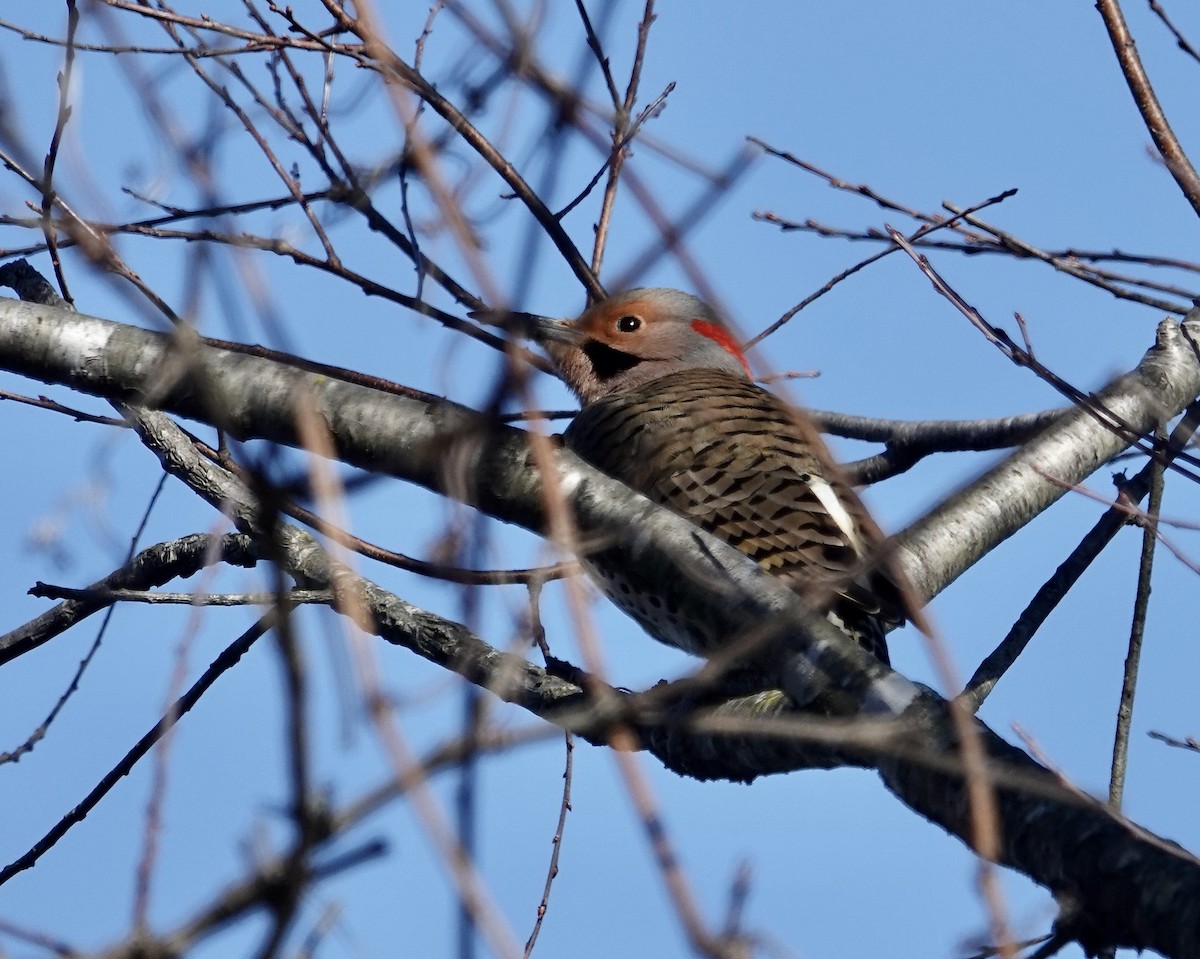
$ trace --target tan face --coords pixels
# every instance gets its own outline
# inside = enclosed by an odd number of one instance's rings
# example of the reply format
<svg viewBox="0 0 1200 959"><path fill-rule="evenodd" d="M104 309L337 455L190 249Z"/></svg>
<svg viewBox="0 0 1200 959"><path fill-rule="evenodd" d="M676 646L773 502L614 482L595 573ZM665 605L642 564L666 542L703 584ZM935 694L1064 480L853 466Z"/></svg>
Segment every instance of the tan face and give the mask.
<svg viewBox="0 0 1200 959"><path fill-rule="evenodd" d="M663 321L657 316L654 306L636 298L631 299L617 298L599 304L584 312L575 322L576 328L588 337L622 352L630 353L646 359L653 359L663 351L656 348L656 339L661 339L661 326Z"/></svg>

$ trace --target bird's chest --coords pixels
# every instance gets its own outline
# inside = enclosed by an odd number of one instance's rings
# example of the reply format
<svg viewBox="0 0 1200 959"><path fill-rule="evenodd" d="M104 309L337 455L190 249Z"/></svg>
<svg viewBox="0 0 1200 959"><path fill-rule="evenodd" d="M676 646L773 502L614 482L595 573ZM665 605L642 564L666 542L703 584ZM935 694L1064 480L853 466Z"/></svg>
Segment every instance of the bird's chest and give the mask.
<svg viewBox="0 0 1200 959"><path fill-rule="evenodd" d="M624 405L599 408L594 405L578 416L564 437L569 447L598 468L654 500L679 509L683 504L673 490L676 477L696 466L727 458L720 454L720 448L730 445L722 437L719 425L701 412L695 418L678 409L668 410L648 406L632 409Z"/></svg>
<svg viewBox="0 0 1200 959"><path fill-rule="evenodd" d="M579 413L563 436L568 447L595 466L655 500L692 515L696 506L711 505L714 494L746 486L754 476L783 473L801 477L819 468L803 444L790 436L791 423L771 403L759 402L754 394L721 395L708 392L663 391L654 395L624 396L594 403Z"/></svg>

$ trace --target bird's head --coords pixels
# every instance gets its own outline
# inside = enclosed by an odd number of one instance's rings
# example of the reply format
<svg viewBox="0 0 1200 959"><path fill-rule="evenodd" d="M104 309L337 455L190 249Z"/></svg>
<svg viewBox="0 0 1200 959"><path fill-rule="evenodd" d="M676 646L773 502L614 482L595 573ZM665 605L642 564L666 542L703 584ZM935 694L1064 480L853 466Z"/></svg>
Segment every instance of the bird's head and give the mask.
<svg viewBox="0 0 1200 959"><path fill-rule="evenodd" d="M570 387L585 405L602 398L627 392L668 374L693 369L720 370L741 378L750 378L750 367L730 330L710 306L693 295L667 288L638 288L597 303L573 321L538 318L531 335L544 346Z"/></svg>

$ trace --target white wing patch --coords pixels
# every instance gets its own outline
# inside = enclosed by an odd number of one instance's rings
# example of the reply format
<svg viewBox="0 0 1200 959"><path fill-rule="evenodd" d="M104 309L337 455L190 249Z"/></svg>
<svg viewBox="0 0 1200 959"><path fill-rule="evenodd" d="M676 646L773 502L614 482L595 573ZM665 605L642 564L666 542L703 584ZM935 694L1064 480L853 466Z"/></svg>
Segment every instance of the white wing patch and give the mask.
<svg viewBox="0 0 1200 959"><path fill-rule="evenodd" d="M818 500L858 555L862 557L866 555L866 548L853 518L831 485L823 478L810 474L802 474Z"/></svg>

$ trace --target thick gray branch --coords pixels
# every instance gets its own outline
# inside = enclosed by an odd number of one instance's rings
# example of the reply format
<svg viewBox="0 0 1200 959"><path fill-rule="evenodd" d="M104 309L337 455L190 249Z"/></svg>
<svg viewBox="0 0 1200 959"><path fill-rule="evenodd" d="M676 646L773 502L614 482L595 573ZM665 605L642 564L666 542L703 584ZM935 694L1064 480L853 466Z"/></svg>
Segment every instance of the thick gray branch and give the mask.
<svg viewBox="0 0 1200 959"><path fill-rule="evenodd" d="M545 531L542 490L523 431L490 422L457 404L392 395L287 367L262 358L235 353L41 305L0 300L0 367L112 399L134 399L168 411L218 425L239 438L260 438L297 446L296 409L302 395L321 413L344 462L408 480L472 503L495 517L540 532ZM1129 444L1084 410L1074 410L898 537L900 561L920 595L929 598L1065 493L1061 483L1078 483ZM1200 333L1200 318L1191 318L1182 326L1164 320L1156 342L1136 368L1097 394L1094 401L1117 414L1139 433L1148 433L1184 408L1200 391L1200 370L1192 344ZM578 491L601 512L624 517L628 529L647 505L567 453L559 454L560 482L566 491ZM595 529L604 525L585 510L580 522Z"/></svg>
<svg viewBox="0 0 1200 959"><path fill-rule="evenodd" d="M1070 411L975 482L947 500L899 536L899 560L919 595L927 598L936 595L963 572L1066 493L1065 484L1077 484L1128 446L1130 441L1104 425L1085 408ZM1138 436L1149 434L1183 410L1200 392L1200 368L1196 353L1200 338L1200 316L1193 310L1182 325L1165 319L1158 328L1156 343L1137 367L1094 395L1093 404L1116 415Z"/></svg>

